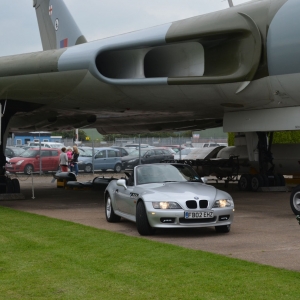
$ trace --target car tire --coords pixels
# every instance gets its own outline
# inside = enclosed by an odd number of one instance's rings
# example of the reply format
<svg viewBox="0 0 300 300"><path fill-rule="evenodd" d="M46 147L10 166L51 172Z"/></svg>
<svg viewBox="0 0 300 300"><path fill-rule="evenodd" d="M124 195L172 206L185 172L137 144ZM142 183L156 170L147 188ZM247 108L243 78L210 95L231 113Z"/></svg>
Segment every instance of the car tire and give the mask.
<svg viewBox="0 0 300 300"><path fill-rule="evenodd" d="M92 164L87 164L84 168L84 172L89 173L91 173L93 170Z"/></svg>
<svg viewBox="0 0 300 300"><path fill-rule="evenodd" d="M114 172L116 173L120 173L122 170L122 165L120 164L116 164L114 168Z"/></svg>
<svg viewBox="0 0 300 300"><path fill-rule="evenodd" d="M148 235L152 235L155 233L155 229L150 226L147 215L144 203L142 202L144 201L139 201L136 208L136 223L137 229L140 235L146 236Z"/></svg>
<svg viewBox="0 0 300 300"><path fill-rule="evenodd" d="M27 175L31 175L34 170L33 166L31 164L27 164L24 168L24 173Z"/></svg>
<svg viewBox="0 0 300 300"><path fill-rule="evenodd" d="M21 192L20 188L20 184L18 179L16 178L14 178L10 181L12 181L13 188L13 192L15 193L19 193Z"/></svg>
<svg viewBox="0 0 300 300"><path fill-rule="evenodd" d="M299 185L294 188L293 189L290 196L290 205L292 210L295 215L300 215L300 185Z"/></svg>
<svg viewBox="0 0 300 300"><path fill-rule="evenodd" d="M115 214L112 204L111 198L109 194L108 193L105 197L105 210L106 220L111 223L119 222L121 218L121 217Z"/></svg>
<svg viewBox="0 0 300 300"><path fill-rule="evenodd" d="M217 233L226 233L230 232L231 226L232 225L224 225L220 226L215 226L215 229Z"/></svg>

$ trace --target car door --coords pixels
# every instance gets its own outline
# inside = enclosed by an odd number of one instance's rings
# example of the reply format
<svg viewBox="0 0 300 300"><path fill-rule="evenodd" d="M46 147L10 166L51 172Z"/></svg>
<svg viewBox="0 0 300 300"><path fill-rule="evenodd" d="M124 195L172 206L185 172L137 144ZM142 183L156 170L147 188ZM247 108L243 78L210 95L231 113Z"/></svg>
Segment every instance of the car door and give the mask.
<svg viewBox="0 0 300 300"><path fill-rule="evenodd" d="M50 169L48 170L54 171L58 170L59 164L59 154L60 154L58 150L51 150L53 151L49 151L51 152L50 161Z"/></svg>
<svg viewBox="0 0 300 300"><path fill-rule="evenodd" d="M155 162L155 154L154 150L151 150L147 151L144 155L142 159L142 163L145 164L150 164Z"/></svg>
<svg viewBox="0 0 300 300"><path fill-rule="evenodd" d="M41 158L40 156L41 162L41 166L43 171L46 171L51 170L51 151L49 150L41 150ZM37 159L38 163L37 169L39 170L39 159Z"/></svg>
<svg viewBox="0 0 300 300"><path fill-rule="evenodd" d="M134 192L134 185L133 172L129 180L126 181L127 189L123 188L125 187L118 186L115 193L115 202L118 210L124 213L135 216L136 206L136 200L137 196Z"/></svg>
<svg viewBox="0 0 300 300"><path fill-rule="evenodd" d="M155 155L154 159L155 161L153 162L158 163L165 159L163 150L161 149L155 149L154 152L155 150Z"/></svg>
<svg viewBox="0 0 300 300"><path fill-rule="evenodd" d="M114 171L115 166L117 163L121 163L121 159L119 150L114 150L110 149L108 150L107 151L107 169L113 169Z"/></svg>
<svg viewBox="0 0 300 300"><path fill-rule="evenodd" d="M106 150L101 150L97 152L94 157L94 170L104 170L108 169L107 159L107 155Z"/></svg>

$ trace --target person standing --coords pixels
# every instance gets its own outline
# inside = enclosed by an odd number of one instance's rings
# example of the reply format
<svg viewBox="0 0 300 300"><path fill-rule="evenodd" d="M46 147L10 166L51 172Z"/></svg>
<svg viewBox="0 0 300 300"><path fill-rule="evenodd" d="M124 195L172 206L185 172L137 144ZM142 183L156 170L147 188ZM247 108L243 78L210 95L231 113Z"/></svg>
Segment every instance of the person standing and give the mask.
<svg viewBox="0 0 300 300"><path fill-rule="evenodd" d="M59 161L60 167L62 172L68 172L68 158L66 152L66 148L64 147L60 149L62 150L60 151L62 151L59 157Z"/></svg>
<svg viewBox="0 0 300 300"><path fill-rule="evenodd" d="M68 159L68 165L71 172L71 168L72 154L72 148L69 146L67 149L67 153L66 151Z"/></svg>
<svg viewBox="0 0 300 300"><path fill-rule="evenodd" d="M78 162L79 152L77 146L73 146L72 158L71 165L71 172L74 172L77 177L78 174Z"/></svg>

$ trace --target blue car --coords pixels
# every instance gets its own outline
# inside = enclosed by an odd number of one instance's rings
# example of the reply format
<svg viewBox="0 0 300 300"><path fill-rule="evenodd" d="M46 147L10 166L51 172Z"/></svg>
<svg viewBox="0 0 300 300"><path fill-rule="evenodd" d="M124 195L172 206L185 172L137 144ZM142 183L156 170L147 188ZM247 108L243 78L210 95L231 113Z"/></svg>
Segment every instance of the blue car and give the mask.
<svg viewBox="0 0 300 300"><path fill-rule="evenodd" d="M100 170L104 171L108 170L112 170L117 173L121 172L122 168L122 164L120 151L117 149L107 147L104 147L100 148L94 148L94 156L79 156L78 161L78 169L87 173L91 173L94 170Z"/></svg>

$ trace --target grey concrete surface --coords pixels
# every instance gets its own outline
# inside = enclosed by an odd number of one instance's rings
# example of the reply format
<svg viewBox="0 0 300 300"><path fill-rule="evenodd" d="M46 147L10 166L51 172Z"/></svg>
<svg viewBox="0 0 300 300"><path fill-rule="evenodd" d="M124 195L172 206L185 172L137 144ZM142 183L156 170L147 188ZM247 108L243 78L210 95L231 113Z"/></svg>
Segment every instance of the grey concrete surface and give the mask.
<svg viewBox="0 0 300 300"><path fill-rule="evenodd" d="M235 202L235 215L230 234L217 234L213 228L161 230L157 230L155 235L150 237L142 237L148 239L194 249L216 253L231 257L291 270L300 271L300 257L299 253L300 247L300 227L289 205L290 192L240 192L235 184L231 184L226 190L223 185L217 184L218 188L224 189L232 195ZM67 190L57 187L50 176L33 176L35 199L32 199L32 184L31 177L20 177L20 181L22 192L25 196L25 200L0 201L0 205L20 210L55 218L71 221L98 228L112 231L127 235L139 237L135 224L125 220L115 224L109 223L105 220L103 190ZM87 181L93 178L93 175L81 175L77 176L79 181ZM105 174L106 177L114 174Z"/></svg>

